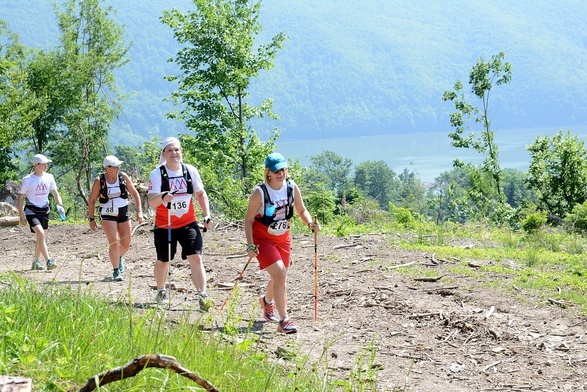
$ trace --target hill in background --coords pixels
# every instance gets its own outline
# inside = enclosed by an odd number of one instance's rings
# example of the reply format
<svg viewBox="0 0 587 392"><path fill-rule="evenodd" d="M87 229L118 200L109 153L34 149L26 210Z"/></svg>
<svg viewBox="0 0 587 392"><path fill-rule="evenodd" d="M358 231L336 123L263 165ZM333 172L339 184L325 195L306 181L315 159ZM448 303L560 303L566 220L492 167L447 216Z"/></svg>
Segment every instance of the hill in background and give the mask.
<svg viewBox="0 0 587 392"><path fill-rule="evenodd" d="M468 82L468 73L479 57L488 59L502 50L513 67L513 79L509 85L496 87L492 92L491 108L493 125L503 128L570 128L587 125L587 32L582 27L587 17L587 5L579 0L553 3L545 2L495 0L490 2L475 0L465 2L364 0L360 2L264 0L260 20L264 28L260 39L264 42L282 30L290 39L275 60L275 67L253 82L253 102L272 97L280 120L262 122L256 125L261 135L267 135L273 127L281 128L281 140L293 140L398 133L440 131L449 130L448 116L452 106L440 100L444 91L451 88L456 80ZM137 144L153 135L165 136L185 131L183 125L165 120L165 114L173 108L163 101L176 86L162 80L164 76L178 71L168 61L179 49L169 28L158 21L163 9L175 7L184 10L194 6L188 0L152 1L127 0L122 2L109 1L117 11L115 17L127 29L127 39L133 43L128 64L117 73L122 92L131 93L125 103L113 137L114 143ZM56 19L50 2L30 0L4 0L0 5L0 16L26 45L52 49L57 35Z"/></svg>

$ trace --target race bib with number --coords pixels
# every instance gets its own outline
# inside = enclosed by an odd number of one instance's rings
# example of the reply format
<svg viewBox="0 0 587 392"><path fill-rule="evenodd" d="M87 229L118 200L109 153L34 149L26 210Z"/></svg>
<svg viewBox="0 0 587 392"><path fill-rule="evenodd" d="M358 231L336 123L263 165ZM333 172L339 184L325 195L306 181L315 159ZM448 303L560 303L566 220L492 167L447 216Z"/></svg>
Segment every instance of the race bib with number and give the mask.
<svg viewBox="0 0 587 392"><path fill-rule="evenodd" d="M268 229L268 233L272 235L281 235L287 232L290 228L288 220L280 220L274 222L269 225Z"/></svg>
<svg viewBox="0 0 587 392"><path fill-rule="evenodd" d="M173 199L170 204L170 214L180 217L187 213L189 209L189 206L191 202L191 194L183 194L181 195L175 195Z"/></svg>
<svg viewBox="0 0 587 392"><path fill-rule="evenodd" d="M101 215L116 216L118 216L119 212L119 211L118 207L113 205L113 203L110 203L109 205L101 207L100 212Z"/></svg>

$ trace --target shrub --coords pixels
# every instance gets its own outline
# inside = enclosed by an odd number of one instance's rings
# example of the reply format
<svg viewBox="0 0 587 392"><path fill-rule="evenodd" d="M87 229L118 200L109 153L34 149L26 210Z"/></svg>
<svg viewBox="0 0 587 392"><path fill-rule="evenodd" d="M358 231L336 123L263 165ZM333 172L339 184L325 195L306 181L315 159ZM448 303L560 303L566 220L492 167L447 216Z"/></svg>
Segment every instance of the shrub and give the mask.
<svg viewBox="0 0 587 392"><path fill-rule="evenodd" d="M365 198L353 203L348 209L348 217L353 220L357 224L382 223L389 222L389 214L379 208L379 204L376 200L369 198Z"/></svg>
<svg viewBox="0 0 587 392"><path fill-rule="evenodd" d="M398 224L402 225L404 228L411 229L415 229L417 225L417 221L414 217L411 212L408 208L400 207L395 206L393 203L389 203L389 209L394 221Z"/></svg>
<svg viewBox="0 0 587 392"><path fill-rule="evenodd" d="M547 219L545 212L533 212L526 215L526 216L522 221L522 229L528 233L532 233L538 230L546 223Z"/></svg>
<svg viewBox="0 0 587 392"><path fill-rule="evenodd" d="M564 221L567 225L569 231L574 232L587 233L587 201L583 203L575 205L572 210L564 219Z"/></svg>

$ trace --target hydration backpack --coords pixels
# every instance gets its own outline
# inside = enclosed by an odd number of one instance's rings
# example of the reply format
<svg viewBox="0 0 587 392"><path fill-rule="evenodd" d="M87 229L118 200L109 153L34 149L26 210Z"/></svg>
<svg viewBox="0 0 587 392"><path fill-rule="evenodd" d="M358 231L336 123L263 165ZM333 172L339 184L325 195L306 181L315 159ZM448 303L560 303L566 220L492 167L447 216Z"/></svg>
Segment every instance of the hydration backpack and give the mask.
<svg viewBox="0 0 587 392"><path fill-rule="evenodd" d="M107 203L109 200L107 183L106 182L104 172L100 176L100 190L99 203L103 204ZM118 175L119 184L121 195L120 193L120 198L124 199L128 199L128 192L126 186L126 182L121 172L119 172Z"/></svg>
<svg viewBox="0 0 587 392"><path fill-rule="evenodd" d="M288 203L285 217L287 221L293 217L294 209L293 187L291 184L290 180L286 178L287 188L287 195ZM266 212L266 205L273 205L268 193L267 188L265 183L261 183L256 186L261 188L263 193L264 203L264 208ZM268 226L275 221L274 220L276 214L274 210L272 215L265 214L261 217L256 219L266 226Z"/></svg>
<svg viewBox="0 0 587 392"><path fill-rule="evenodd" d="M165 165L159 166L161 175L161 192L169 192L170 190L169 183L169 179ZM192 179L190 174L185 165L182 162L181 164L183 176L187 183L187 194L194 194Z"/></svg>

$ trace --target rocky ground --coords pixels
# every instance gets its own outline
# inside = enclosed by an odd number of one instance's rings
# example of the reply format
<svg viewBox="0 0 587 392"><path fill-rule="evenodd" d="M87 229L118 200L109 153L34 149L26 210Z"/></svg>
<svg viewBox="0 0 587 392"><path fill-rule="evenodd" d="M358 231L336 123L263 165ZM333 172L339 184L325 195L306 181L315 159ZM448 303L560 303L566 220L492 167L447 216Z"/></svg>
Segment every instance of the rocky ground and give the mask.
<svg viewBox="0 0 587 392"><path fill-rule="evenodd" d="M277 333L275 324L262 322L258 298L268 277L258 270L255 260L249 265L239 286L233 309L243 314L242 327L250 326L271 358L283 356L284 352L300 356L307 355L312 364L325 353L321 362L327 364L330 375L341 377L349 376L367 380L377 377L379 391L587 391L587 318L572 307L564 308L519 291L514 297L484 284L488 280L503 280L503 287L512 287L509 276L482 275L476 278L451 272L457 263L468 269L491 260L439 260L433 255L398 248L396 234L373 234L342 238L319 235L317 249L319 288L318 320L314 324L314 237L310 234L293 236L293 263L288 280L290 314L300 331L296 334L287 336ZM34 238L27 227L0 227L0 252L4 255L0 271L13 270L27 278L60 284L77 285L115 300L131 296L134 303L144 307L153 306L155 294L152 270L155 254L149 224L137 229L126 261L125 282L115 284L107 257L105 236L101 230L92 233L86 225L54 225L48 231L48 247L58 263L58 268L51 271L30 271ZM230 286L245 265L244 234L241 228L227 224L205 233L205 260L209 281L209 292L217 304L209 313L219 330L228 316L219 309L229 293ZM176 288L169 311L170 317L197 306L187 263L179 261L172 264L171 283Z"/></svg>

